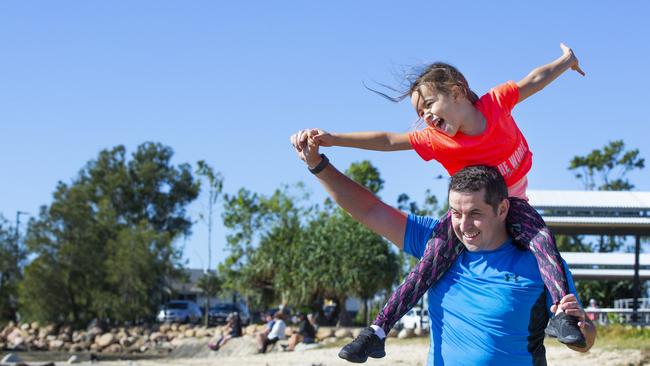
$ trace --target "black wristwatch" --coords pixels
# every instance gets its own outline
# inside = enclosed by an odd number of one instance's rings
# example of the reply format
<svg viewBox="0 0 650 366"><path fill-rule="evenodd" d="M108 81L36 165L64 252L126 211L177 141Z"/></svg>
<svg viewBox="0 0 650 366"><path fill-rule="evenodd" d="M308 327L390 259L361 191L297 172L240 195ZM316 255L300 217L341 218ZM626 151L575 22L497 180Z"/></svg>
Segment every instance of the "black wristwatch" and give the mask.
<svg viewBox="0 0 650 366"><path fill-rule="evenodd" d="M319 164L313 168L308 168L311 173L313 174L317 174L319 173L326 168L329 163L329 160L326 155L321 153L320 156L322 159L320 163L319 161Z"/></svg>

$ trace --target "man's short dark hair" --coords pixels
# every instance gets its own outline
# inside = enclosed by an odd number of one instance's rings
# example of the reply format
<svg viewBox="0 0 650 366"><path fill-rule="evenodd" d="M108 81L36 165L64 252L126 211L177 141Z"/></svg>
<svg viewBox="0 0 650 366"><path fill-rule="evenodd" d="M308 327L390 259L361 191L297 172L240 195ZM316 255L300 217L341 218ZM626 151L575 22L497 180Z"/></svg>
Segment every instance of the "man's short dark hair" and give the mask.
<svg viewBox="0 0 650 366"><path fill-rule="evenodd" d="M508 198L508 191L507 186L503 177L496 168L483 165L465 167L453 175L450 180L449 191L453 191L461 193L471 193L478 192L485 188L485 202L493 207L496 212L500 203L504 200Z"/></svg>

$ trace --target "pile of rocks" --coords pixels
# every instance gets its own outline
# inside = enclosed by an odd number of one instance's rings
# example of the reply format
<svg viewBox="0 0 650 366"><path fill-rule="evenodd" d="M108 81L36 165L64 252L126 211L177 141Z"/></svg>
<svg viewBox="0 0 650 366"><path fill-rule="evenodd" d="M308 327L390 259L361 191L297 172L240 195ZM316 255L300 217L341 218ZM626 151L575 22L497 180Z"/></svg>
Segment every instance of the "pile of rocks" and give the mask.
<svg viewBox="0 0 650 366"><path fill-rule="evenodd" d="M149 326L116 327L106 331L96 325L84 330L75 330L69 326L41 325L37 322L18 324L10 322L0 332L0 350L7 351L63 351L73 353L85 352L102 353L130 353L167 354L189 339L194 339L207 341L215 335L221 334L223 327L207 327L184 324L160 324ZM317 333L317 339L324 345L343 339L351 339L359 335L361 328L342 328L320 327ZM388 337L409 338L427 333L419 330L402 329L401 331L394 330L389 333ZM252 324L244 328L243 334L251 337L263 330L264 326ZM295 331L296 327L286 327L287 338Z"/></svg>

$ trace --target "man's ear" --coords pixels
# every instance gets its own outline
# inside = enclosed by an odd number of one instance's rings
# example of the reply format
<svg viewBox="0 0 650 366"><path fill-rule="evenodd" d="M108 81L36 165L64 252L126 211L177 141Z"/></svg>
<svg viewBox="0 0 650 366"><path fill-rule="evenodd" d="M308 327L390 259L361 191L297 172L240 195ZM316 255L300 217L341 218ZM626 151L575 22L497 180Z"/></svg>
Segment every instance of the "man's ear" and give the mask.
<svg viewBox="0 0 650 366"><path fill-rule="evenodd" d="M506 197L506 199L502 200L500 204L499 203L498 214L500 219L505 220L508 214L509 208L509 201Z"/></svg>

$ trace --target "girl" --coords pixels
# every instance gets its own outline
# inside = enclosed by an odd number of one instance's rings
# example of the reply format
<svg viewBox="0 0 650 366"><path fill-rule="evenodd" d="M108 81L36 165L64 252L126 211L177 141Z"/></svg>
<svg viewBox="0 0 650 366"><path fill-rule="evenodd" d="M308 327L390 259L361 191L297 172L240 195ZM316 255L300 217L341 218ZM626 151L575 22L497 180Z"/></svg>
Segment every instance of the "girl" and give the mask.
<svg viewBox="0 0 650 366"><path fill-rule="evenodd" d="M470 89L464 76L452 66L444 63L431 63L412 83L407 91L395 98L379 93L395 102L409 97L418 117L427 124L424 129L407 133L371 132L347 133L331 133L318 129L302 130L295 141L300 144L308 138L321 146L346 146L372 150L391 151L413 149L425 160L437 160L445 167L450 175L467 166L483 164L496 167L504 177L508 186L511 203L508 218L508 229L513 239L531 250L536 257L541 275L554 303L558 304L569 292L563 263L552 236L539 214L528 204L526 195L527 181L526 176L532 166L532 156L525 139L510 114L514 106L542 89L565 71L571 69L585 76L572 50L561 43L562 56L550 63L535 69L519 82L510 81L494 88L480 98ZM450 231L452 214L448 213L440 220L438 234L428 242L431 248L393 294L373 323L370 337L366 332L342 349L338 356L353 362L364 362L368 356L377 358L385 356L383 346L385 336L393 326L447 270L464 247ZM546 333L559 339L563 343L582 347L585 341L575 319L558 310L549 323Z"/></svg>

